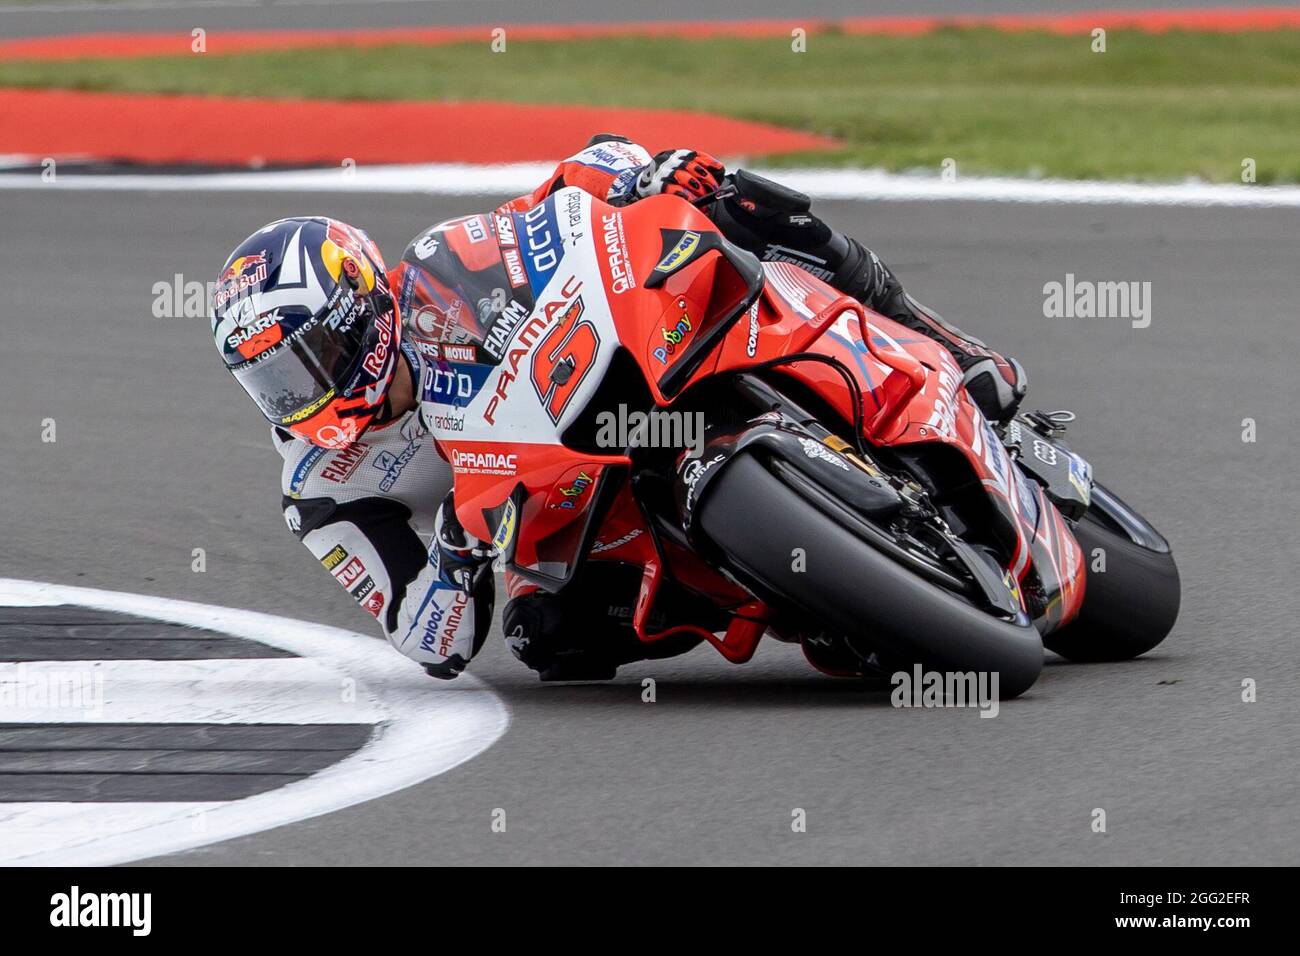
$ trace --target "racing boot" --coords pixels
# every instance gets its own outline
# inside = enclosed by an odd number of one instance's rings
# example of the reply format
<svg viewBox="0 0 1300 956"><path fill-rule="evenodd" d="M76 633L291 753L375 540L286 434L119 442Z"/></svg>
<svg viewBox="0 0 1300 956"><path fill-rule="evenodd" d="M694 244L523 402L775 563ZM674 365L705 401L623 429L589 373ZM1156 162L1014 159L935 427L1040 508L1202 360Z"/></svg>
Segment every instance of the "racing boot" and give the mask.
<svg viewBox="0 0 1300 956"><path fill-rule="evenodd" d="M889 268L859 241L836 231L810 212L811 200L806 195L743 170L728 177L734 192L714 202L708 213L729 240L767 261L785 261L800 267L880 313L944 345L962 371L967 392L988 419L996 423L1011 419L1025 394L1028 382L1021 364L989 349L984 343L954 327L912 298Z"/></svg>

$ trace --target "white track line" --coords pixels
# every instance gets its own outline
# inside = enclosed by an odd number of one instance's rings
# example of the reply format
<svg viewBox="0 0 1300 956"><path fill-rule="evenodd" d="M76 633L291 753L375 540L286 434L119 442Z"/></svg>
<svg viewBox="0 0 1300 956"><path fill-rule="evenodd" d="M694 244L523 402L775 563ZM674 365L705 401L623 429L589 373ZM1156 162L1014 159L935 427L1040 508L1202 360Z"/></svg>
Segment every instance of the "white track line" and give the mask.
<svg viewBox="0 0 1300 956"><path fill-rule="evenodd" d="M1160 184L966 177L948 183L935 177L868 170L780 169L758 171L818 198L869 201L968 201L1216 207L1300 207L1300 187L1197 183ZM497 165L440 164L375 166L341 169L152 175L148 174L113 175L61 173L51 182L42 181L40 171L0 172L0 189L110 190L176 192L241 191L366 193L416 193L446 195L517 195L531 191L554 171L551 163L521 163Z"/></svg>
<svg viewBox="0 0 1300 956"><path fill-rule="evenodd" d="M468 673L448 685L433 681L381 641L340 629L253 612L148 596L0 578L0 606L42 606L68 604L119 612L209 629L287 650L309 660L220 661L190 685L201 704L184 704L181 689L165 690L148 679L201 666L206 662L153 662L139 671L144 679L131 690L168 695L156 705L139 696L134 703L144 713L156 706L159 720L214 720L218 713L216 689L202 686L220 673L232 677L243 669L249 682L239 690L239 679L228 680L225 689L234 693L227 722L278 721L287 716L377 724L369 742L353 754L306 779L238 801L207 803L0 803L0 864L87 866L115 864L180 851L302 820L392 793L453 768L486 749L504 733L509 721L504 703ZM131 719L109 709L134 706L105 679L105 716L84 723ZM61 662L37 665L64 672L89 666L106 666L122 675L133 662ZM53 722L52 712L0 711L0 722ZM305 678L307 687L290 690L276 678ZM260 678L240 665L254 665L264 673ZM281 703L264 698L269 694L290 697Z"/></svg>
<svg viewBox="0 0 1300 956"><path fill-rule="evenodd" d="M115 660L0 663L0 685L56 687L72 673L77 679L76 703L89 703L95 686L102 688L102 701L94 701L94 714L87 715L83 706L45 706L42 699L31 700L27 706L0 706L0 723L198 723L381 723L388 716L370 700L345 701L339 670L309 658L270 658L172 661ZM375 654L384 648L373 646Z"/></svg>
<svg viewBox="0 0 1300 956"><path fill-rule="evenodd" d="M967 177L948 182L933 177L858 170L772 170L766 174L820 199L916 201L985 201L996 202L1187 206L1300 207L1300 187L1196 183L1153 184L1089 181L1040 180L987 177Z"/></svg>

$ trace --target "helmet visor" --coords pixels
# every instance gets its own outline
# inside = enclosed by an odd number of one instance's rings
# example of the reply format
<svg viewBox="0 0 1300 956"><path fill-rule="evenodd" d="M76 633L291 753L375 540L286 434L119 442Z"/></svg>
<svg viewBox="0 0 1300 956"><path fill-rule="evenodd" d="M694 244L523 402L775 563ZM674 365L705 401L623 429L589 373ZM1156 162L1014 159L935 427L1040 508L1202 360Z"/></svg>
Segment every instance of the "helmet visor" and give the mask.
<svg viewBox="0 0 1300 956"><path fill-rule="evenodd" d="M231 368L232 373L270 421L285 426L308 418L334 397L340 387L346 384L377 336L372 316L373 304L359 297L360 308L348 315L346 311L324 309L284 341L247 362Z"/></svg>

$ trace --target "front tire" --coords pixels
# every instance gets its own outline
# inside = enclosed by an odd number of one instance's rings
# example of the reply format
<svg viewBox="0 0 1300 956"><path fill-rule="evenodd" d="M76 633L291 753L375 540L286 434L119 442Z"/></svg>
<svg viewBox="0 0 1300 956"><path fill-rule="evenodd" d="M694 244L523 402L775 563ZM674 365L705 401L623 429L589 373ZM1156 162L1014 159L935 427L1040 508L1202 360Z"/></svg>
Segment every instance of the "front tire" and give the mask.
<svg viewBox="0 0 1300 956"><path fill-rule="evenodd" d="M789 487L750 454L734 457L709 485L697 507L697 528L724 553L727 566L759 595L793 605L822 625L844 634L863 637L897 668L920 664L927 669L945 672L989 672L998 674L999 697L1017 697L1034 684L1043 666L1043 646L1037 632L1027 619L1003 620L984 612L962 598L918 576L866 542Z"/></svg>
<svg viewBox="0 0 1300 956"><path fill-rule="evenodd" d="M1150 650L1163 641L1176 622L1180 606L1180 577L1171 552L1147 549L1099 521L1089 511L1073 530L1088 568L1083 608L1075 619L1043 640L1047 648L1073 662L1106 662L1132 659ZM1104 556L1105 572L1093 571L1099 548Z"/></svg>

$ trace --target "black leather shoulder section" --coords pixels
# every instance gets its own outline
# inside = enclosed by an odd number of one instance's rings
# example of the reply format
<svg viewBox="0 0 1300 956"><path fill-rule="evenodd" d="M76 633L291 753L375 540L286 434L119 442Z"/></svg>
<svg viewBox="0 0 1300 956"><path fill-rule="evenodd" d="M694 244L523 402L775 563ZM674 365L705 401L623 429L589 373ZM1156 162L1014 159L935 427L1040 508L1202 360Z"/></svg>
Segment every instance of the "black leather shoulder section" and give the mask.
<svg viewBox="0 0 1300 956"><path fill-rule="evenodd" d="M333 499L323 497L317 498L293 498L282 495L282 508L286 514L290 530L301 540L306 534L323 526L332 520L339 506Z"/></svg>

